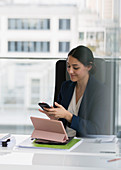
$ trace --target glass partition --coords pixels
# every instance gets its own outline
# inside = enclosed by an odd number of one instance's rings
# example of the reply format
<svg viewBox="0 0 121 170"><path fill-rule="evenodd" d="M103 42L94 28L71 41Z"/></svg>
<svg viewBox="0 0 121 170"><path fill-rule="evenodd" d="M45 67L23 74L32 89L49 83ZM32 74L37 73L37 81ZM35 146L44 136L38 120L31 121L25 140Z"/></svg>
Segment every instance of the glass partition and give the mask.
<svg viewBox="0 0 121 170"><path fill-rule="evenodd" d="M54 94L55 80L55 64L56 60L40 60L30 59L32 60L26 59L0 59L0 117L1 115L0 124L0 133L6 132L15 133L29 133L32 126L30 119L30 116L36 116L40 117L47 118L46 116L38 111L39 105L38 107L38 102L46 102L50 104L51 105L53 105Z"/></svg>
<svg viewBox="0 0 121 170"><path fill-rule="evenodd" d="M1 3L0 6L0 133L5 132L15 133L30 134L33 127L30 120L30 115L45 117L45 115L41 114L38 110L39 107L37 103L40 101L45 101L51 105L53 104L55 81L55 64L58 59L66 58L69 51L78 45L84 45L90 48L93 52L95 58L104 59L104 63L100 64L97 76L99 78L108 85L110 92L110 103L111 101L109 120L110 118L110 123L111 133L116 134L118 130L121 130L121 53L121 47L120 49L121 35L120 31L121 29L120 9L121 5L120 0L70 0L48 0L36 0L25 0L18 1L16 0L8 0Z"/></svg>

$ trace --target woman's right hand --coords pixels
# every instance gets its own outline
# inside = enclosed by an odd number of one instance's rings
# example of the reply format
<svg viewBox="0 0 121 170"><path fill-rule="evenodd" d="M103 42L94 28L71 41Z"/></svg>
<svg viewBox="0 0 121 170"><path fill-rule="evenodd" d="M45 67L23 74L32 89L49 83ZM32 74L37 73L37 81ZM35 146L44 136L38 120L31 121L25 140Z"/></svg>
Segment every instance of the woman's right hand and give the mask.
<svg viewBox="0 0 121 170"><path fill-rule="evenodd" d="M59 120L57 119L52 115L50 115L47 113L49 112L41 109L37 109L42 113L43 113L51 119L54 120ZM54 107L52 106L51 106L52 108ZM46 109L46 108L45 107L45 109Z"/></svg>

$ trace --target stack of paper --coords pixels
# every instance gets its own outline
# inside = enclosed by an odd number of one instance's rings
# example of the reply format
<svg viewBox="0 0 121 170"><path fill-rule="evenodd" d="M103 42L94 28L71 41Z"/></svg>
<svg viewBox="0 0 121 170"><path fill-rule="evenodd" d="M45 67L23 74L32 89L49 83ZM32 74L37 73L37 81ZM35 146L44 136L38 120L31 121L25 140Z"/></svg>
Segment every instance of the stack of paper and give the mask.
<svg viewBox="0 0 121 170"><path fill-rule="evenodd" d="M5 140L11 136L11 134L7 133L3 133L5 134L0 134L0 141L1 141Z"/></svg>
<svg viewBox="0 0 121 170"><path fill-rule="evenodd" d="M88 135L88 139L87 142L91 142L100 143L116 143L117 141L117 139L115 135Z"/></svg>
<svg viewBox="0 0 121 170"><path fill-rule="evenodd" d="M2 134L0 134L0 146L1 146L3 141L7 140L11 135L12 134L6 133Z"/></svg>
<svg viewBox="0 0 121 170"><path fill-rule="evenodd" d="M49 149L62 150L66 150L70 151L74 149L79 146L82 142L83 140L80 138L81 139L77 138L73 138L68 144L62 145L58 145L44 144L36 144L34 139L33 141L31 138L30 138L27 139L23 141L23 142L18 145L18 147L23 148L32 148L36 149L34 148L39 149Z"/></svg>
<svg viewBox="0 0 121 170"><path fill-rule="evenodd" d="M4 147L11 147L11 148L15 146L16 142L16 141L15 137L8 133L9 134L5 133L7 134L0 134L0 146L3 146L3 142L2 144L3 141L4 143L7 142L7 145L6 143Z"/></svg>

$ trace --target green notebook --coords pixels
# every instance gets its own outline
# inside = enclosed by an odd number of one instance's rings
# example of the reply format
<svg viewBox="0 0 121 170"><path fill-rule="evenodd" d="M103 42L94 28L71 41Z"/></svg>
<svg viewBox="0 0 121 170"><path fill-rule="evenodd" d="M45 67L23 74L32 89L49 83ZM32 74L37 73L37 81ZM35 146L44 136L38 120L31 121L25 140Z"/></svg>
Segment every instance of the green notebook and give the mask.
<svg viewBox="0 0 121 170"><path fill-rule="evenodd" d="M47 148L50 149L48 148L53 149L68 149L66 150L70 149L77 144L79 144L81 140L82 139L77 139L73 138L70 142L64 145L59 145L45 144L38 144L34 142L36 141L35 139L32 143L33 147Z"/></svg>

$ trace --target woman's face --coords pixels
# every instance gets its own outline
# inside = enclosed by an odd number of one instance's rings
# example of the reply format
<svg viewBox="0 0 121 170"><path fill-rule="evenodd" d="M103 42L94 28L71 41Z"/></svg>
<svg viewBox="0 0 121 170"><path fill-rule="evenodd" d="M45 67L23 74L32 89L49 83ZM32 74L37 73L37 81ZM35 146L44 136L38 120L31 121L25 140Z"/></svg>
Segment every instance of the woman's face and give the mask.
<svg viewBox="0 0 121 170"><path fill-rule="evenodd" d="M85 79L85 78L89 77L89 70L90 70L92 66L85 66L78 60L70 55L69 57L68 55L67 64L67 70L70 76L71 81L75 82L78 81L76 82L80 81L84 81Z"/></svg>

